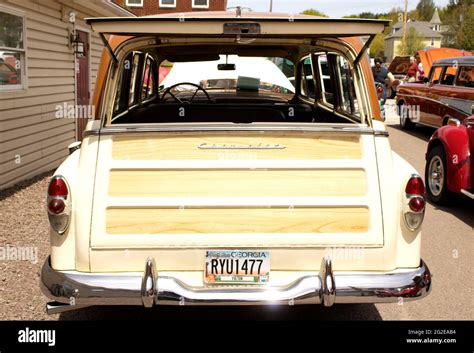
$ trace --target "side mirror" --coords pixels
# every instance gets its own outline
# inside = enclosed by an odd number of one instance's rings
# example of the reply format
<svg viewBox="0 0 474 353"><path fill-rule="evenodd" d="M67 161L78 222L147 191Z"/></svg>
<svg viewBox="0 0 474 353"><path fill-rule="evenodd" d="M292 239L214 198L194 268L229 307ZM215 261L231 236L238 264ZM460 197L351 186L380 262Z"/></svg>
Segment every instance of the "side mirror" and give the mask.
<svg viewBox="0 0 474 353"><path fill-rule="evenodd" d="M428 77L424 77L423 80L423 81L425 84L429 83L429 78Z"/></svg>
<svg viewBox="0 0 474 353"><path fill-rule="evenodd" d="M227 64L218 64L218 70L221 71L231 71L236 70L236 66L235 64L231 64L225 63Z"/></svg>

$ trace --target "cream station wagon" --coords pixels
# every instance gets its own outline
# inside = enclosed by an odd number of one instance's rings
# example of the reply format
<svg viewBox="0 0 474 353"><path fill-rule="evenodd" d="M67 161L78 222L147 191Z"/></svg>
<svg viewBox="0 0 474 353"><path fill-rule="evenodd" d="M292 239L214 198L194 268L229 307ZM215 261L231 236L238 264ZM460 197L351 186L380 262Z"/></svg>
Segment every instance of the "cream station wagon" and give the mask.
<svg viewBox="0 0 474 353"><path fill-rule="evenodd" d="M50 314L96 305L210 305L321 304L394 302L422 298L430 292L431 272L420 257L421 229L425 209L424 184L415 169L391 150L387 130L383 124L367 54L372 39L388 25L383 20L337 19L244 12L163 15L138 18L92 18L87 21L102 36L105 47L95 92L96 119L87 125L80 148L72 152L51 178L46 203L51 227L51 252L42 269L41 284L44 294L53 300L46 308Z"/></svg>

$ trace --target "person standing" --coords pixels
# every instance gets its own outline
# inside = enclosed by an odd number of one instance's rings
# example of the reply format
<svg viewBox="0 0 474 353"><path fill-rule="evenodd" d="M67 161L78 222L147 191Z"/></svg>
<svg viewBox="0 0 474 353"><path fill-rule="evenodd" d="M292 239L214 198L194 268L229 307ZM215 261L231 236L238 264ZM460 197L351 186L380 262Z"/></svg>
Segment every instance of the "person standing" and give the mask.
<svg viewBox="0 0 474 353"><path fill-rule="evenodd" d="M418 65L418 72L417 81L423 81L425 76L425 74L422 63L420 62Z"/></svg>
<svg viewBox="0 0 474 353"><path fill-rule="evenodd" d="M413 57L410 57L410 65L407 72L407 81L410 82L415 82L416 80L417 75L418 71L418 65L415 57L411 56Z"/></svg>
<svg viewBox="0 0 474 353"><path fill-rule="evenodd" d="M379 57L374 60L375 65L372 69L373 74L376 84L380 84L383 85L383 103L384 105L386 98L387 100L388 92L387 94L388 88L391 88L394 81L394 77L387 68L383 65L382 66L382 61Z"/></svg>

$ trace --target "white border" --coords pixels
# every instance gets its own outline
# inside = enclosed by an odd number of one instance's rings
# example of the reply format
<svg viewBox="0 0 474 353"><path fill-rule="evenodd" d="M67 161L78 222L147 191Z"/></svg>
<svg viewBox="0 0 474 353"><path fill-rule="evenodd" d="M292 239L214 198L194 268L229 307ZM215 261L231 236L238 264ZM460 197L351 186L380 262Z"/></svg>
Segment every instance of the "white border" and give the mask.
<svg viewBox="0 0 474 353"><path fill-rule="evenodd" d="M27 60L27 54L26 56L27 48L27 36L26 29L27 31L26 22L26 13L11 7L0 4L0 11L10 14L15 16L22 17L23 21L23 49L10 48L17 51L21 53L20 56L23 59L21 63L21 84L0 86L0 92L23 91L28 89Z"/></svg>
<svg viewBox="0 0 474 353"><path fill-rule="evenodd" d="M144 0L141 0L140 3L140 4L129 3L130 0L126 0L126 6L129 7L143 7L144 5Z"/></svg>
<svg viewBox="0 0 474 353"><path fill-rule="evenodd" d="M210 0L205 0L207 1L207 5L196 5L195 2L197 0L192 0L192 8L202 8L207 9L209 8L209 4Z"/></svg>
<svg viewBox="0 0 474 353"><path fill-rule="evenodd" d="M174 2L174 4L172 5L168 4L164 4L163 5L162 0L159 0L159 7L162 8L176 8L176 4L177 0L173 0Z"/></svg>

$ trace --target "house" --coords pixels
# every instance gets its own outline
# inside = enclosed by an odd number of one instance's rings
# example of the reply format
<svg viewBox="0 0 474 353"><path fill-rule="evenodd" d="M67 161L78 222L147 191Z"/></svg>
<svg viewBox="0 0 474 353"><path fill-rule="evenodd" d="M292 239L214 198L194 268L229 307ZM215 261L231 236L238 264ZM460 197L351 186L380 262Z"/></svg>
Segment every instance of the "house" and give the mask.
<svg viewBox="0 0 474 353"><path fill-rule="evenodd" d="M407 25L407 34L412 27L416 30L417 34L423 38L425 48L440 48L443 36L442 31L442 24L439 15L438 10L436 9L431 20L429 21L424 21L408 20ZM386 61L390 62L396 56L400 55L400 48L403 38L403 22L397 22L392 28L392 32L385 37L385 53Z"/></svg>
<svg viewBox="0 0 474 353"><path fill-rule="evenodd" d="M88 118L94 113L90 102L103 46L101 38L91 31L84 18L98 16L133 16L132 13L108 0L0 0L0 190L23 180L56 168L68 155L67 146L74 141L79 140ZM78 106L82 111L78 115Z"/></svg>
<svg viewBox="0 0 474 353"><path fill-rule="evenodd" d="M124 8L138 16L150 15L167 13L180 12L203 11L225 11L227 8L227 0L111 0L116 4Z"/></svg>

